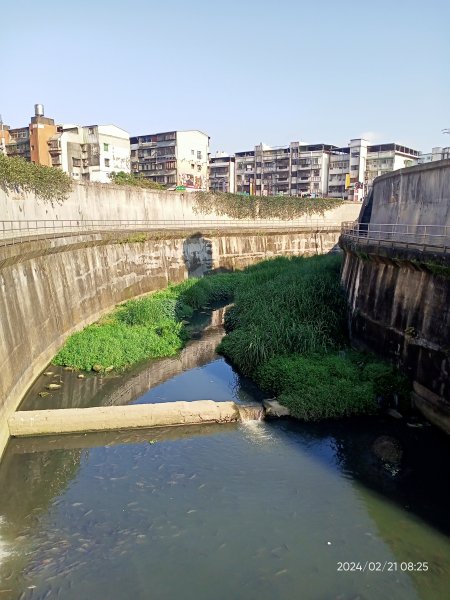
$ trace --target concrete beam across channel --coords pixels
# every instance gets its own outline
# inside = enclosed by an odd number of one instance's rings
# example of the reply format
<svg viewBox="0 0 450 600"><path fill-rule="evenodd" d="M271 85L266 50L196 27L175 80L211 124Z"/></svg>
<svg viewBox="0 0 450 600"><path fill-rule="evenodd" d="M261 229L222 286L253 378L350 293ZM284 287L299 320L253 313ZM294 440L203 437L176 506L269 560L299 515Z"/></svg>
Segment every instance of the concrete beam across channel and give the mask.
<svg viewBox="0 0 450 600"><path fill-rule="evenodd" d="M84 408L80 409L59 409L15 412L8 420L10 435L15 437L107 431L128 429L186 425L208 423L225 423L257 419L261 419L265 410L259 405L243 406L230 401L218 402L207 400L199 400L190 402L181 401L166 403Z"/></svg>

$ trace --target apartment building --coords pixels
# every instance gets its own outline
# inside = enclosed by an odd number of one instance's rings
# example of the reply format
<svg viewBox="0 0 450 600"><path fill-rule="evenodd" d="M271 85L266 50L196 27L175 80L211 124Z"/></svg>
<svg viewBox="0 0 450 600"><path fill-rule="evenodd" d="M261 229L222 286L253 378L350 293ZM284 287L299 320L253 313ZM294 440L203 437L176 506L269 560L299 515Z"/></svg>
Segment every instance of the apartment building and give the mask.
<svg viewBox="0 0 450 600"><path fill-rule="evenodd" d="M329 144L307 144L300 142L291 142L288 146L273 148L260 144L250 151L235 153L235 188L237 193L261 195L290 195L316 197L329 196L358 201L363 198L375 177L391 171L416 164L420 153L413 149L394 143L375 145L369 145L367 140L357 138L350 141L348 146L340 148Z"/></svg>
<svg viewBox="0 0 450 600"><path fill-rule="evenodd" d="M224 192L235 193L235 157L227 155L223 153L217 153L214 157L209 157L209 177L208 190L215 192Z"/></svg>
<svg viewBox="0 0 450 600"><path fill-rule="evenodd" d="M349 200L360 201L366 195L368 188L376 177L392 171L417 164L419 151L394 143L371 145L363 138L351 139L348 148L341 148L334 152L330 164L329 195L341 197L345 197ZM342 184L345 176L344 191L342 189ZM342 172L337 172L342 168Z"/></svg>
<svg viewBox="0 0 450 600"><path fill-rule="evenodd" d="M336 146L321 144L303 144L299 142L293 142L288 146L272 148L263 144L257 145L253 151L237 152L235 156L236 164L236 191L240 193L262 195L297 195L322 196L328 194L328 171L330 151Z"/></svg>
<svg viewBox="0 0 450 600"><path fill-rule="evenodd" d="M450 159L450 147L433 147L431 153L420 153L418 159L418 164L425 164L431 162L437 161L439 160Z"/></svg>
<svg viewBox="0 0 450 600"><path fill-rule="evenodd" d="M166 186L186 190L206 190L208 185L208 169L209 135L197 130L189 130L185 131L174 131L130 137L131 149L131 171Z"/></svg>
<svg viewBox="0 0 450 600"><path fill-rule="evenodd" d="M130 142L128 132L114 125L92 125L88 126L68 125L61 125L54 136L48 141L48 147L52 162L52 166L59 167L78 181L88 181L104 183L110 183L110 173L122 171L130 173Z"/></svg>
<svg viewBox="0 0 450 600"><path fill-rule="evenodd" d="M11 128L1 124L1 136L0 143L5 153L9 156L18 156L34 163L47 166L51 166L51 157L48 151L48 140L56 133L56 126L54 120L44 116L44 108L42 104L35 104L35 114L30 120L29 125L18 128Z"/></svg>

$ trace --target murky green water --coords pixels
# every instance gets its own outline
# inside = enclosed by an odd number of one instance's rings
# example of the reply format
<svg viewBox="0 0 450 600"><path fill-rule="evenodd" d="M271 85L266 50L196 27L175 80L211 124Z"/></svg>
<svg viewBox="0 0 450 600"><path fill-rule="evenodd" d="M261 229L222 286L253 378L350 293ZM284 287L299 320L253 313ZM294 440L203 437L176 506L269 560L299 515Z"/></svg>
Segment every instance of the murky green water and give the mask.
<svg viewBox="0 0 450 600"><path fill-rule="evenodd" d="M441 599L450 597L450 523L449 438L429 426L414 428L388 417L308 424L287 420L142 431L11 440L0 466L0 600L58 598L66 600L95 599L274 600ZM76 374L60 371L64 391L41 398L37 395L42 377L30 392L24 410L39 398L54 407L198 399L257 401L262 395L213 352L221 333L214 321L211 327L179 357L141 366L124 376L76 380Z"/></svg>
<svg viewBox="0 0 450 600"><path fill-rule="evenodd" d="M174 429L109 435L97 434L12 441L0 468L1 559L0 570L0 598L141 598L170 599L253 598L258 599L399 598L447 598L450 582L450 542L447 536L449 488L434 476L447 470L433 463L449 445L445 438L431 436L429 430L406 430L406 426L362 419L344 423L309 426L289 421L266 422ZM381 433L398 439L404 453L396 476L370 450ZM339 561L397 563L398 572L337 572ZM428 562L429 572L401 572L400 562ZM416 451L421 444L424 455Z"/></svg>

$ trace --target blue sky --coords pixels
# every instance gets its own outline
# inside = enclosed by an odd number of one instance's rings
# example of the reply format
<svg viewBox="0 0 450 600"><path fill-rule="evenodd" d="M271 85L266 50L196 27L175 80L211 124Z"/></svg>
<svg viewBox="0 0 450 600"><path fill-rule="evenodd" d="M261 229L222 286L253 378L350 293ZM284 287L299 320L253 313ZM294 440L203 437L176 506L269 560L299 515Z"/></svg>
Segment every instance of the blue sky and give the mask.
<svg viewBox="0 0 450 600"><path fill-rule="evenodd" d="M218 2L202 0L134 0L130 1L106 0L19 0L2 2L2 31L0 112L5 123L15 127L27 124L37 102L45 104L45 113L59 122L86 124L114 123L135 135L175 129L200 129L211 135L211 149L232 152L249 149L261 141L276 146L299 140L346 145L350 138L365 135L375 143L395 141L426 152L438 145L450 145L450 135L443 135L440 130L450 126L450 51L449 40L450 2L446 0L379 0L372 2L348 0L296 0L229 0Z"/></svg>

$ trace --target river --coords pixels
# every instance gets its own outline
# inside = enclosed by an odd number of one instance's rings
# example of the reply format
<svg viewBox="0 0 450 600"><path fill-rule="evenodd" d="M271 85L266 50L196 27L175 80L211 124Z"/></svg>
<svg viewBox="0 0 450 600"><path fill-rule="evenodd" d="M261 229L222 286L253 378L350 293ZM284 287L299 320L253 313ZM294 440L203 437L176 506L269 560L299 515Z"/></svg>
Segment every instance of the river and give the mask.
<svg viewBox="0 0 450 600"><path fill-rule="evenodd" d="M430 426L381 416L309 424L287 419L222 425L209 425L115 433L60 436L11 440L0 465L0 599L170 599L321 600L446 599L450 588L450 486L448 476L450 445L447 436ZM79 381L77 374L50 366L51 375L39 377L20 409L184 400L203 399L260 402L265 395L213 352L222 334L221 313L204 311L193 329L194 338L179 357L149 362L121 375L89 376ZM62 389L43 397L38 395L49 380L63 380Z"/></svg>

